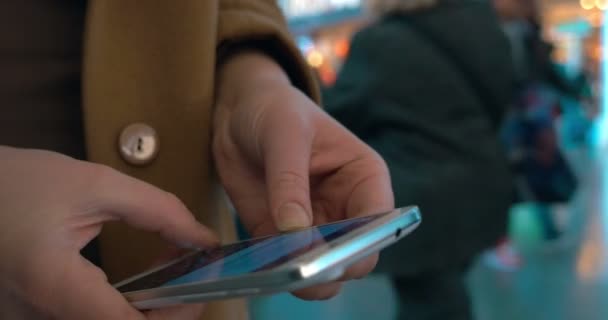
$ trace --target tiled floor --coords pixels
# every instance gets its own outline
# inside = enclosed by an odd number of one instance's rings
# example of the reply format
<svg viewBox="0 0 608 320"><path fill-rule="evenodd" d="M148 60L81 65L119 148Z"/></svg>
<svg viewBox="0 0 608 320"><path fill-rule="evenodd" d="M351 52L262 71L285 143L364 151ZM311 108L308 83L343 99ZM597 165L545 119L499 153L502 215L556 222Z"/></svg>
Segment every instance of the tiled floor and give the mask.
<svg viewBox="0 0 608 320"><path fill-rule="evenodd" d="M520 270L513 273L496 272L479 263L471 273L470 282L475 303L476 312L479 320L526 319L543 320L593 320L608 319L608 223L608 165L575 154L575 163L581 173L581 186L577 197L568 208L565 241L553 247L542 247L536 246L525 251L525 266ZM595 159L607 158L603 156Z"/></svg>
<svg viewBox="0 0 608 320"><path fill-rule="evenodd" d="M481 260L473 269L470 275L470 284L474 302L474 307L478 320L608 320L608 165L599 160L608 158L608 150L604 150L590 160L584 152L573 153L578 171L582 172L580 192L566 212L567 228L565 242L549 247L539 245L535 239L533 221L524 216L514 219L518 225L515 231L518 242L524 251L525 263L520 270L513 272L501 272L488 267ZM341 295L328 302L302 302L285 294L257 299L252 302L252 312L255 320L302 319L392 320L395 314L395 303L392 289L386 279L376 276L348 284Z"/></svg>

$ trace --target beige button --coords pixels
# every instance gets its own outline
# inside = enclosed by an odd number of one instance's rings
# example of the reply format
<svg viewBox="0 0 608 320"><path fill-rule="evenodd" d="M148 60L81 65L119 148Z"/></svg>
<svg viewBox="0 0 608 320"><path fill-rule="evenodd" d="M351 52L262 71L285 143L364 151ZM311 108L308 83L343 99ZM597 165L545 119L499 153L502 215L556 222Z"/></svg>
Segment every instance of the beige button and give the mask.
<svg viewBox="0 0 608 320"><path fill-rule="evenodd" d="M155 159L159 151L159 140L155 130L148 125L141 123L136 123L128 126L123 130L120 136L118 145L120 153L123 159L130 164L139 166L148 164Z"/></svg>

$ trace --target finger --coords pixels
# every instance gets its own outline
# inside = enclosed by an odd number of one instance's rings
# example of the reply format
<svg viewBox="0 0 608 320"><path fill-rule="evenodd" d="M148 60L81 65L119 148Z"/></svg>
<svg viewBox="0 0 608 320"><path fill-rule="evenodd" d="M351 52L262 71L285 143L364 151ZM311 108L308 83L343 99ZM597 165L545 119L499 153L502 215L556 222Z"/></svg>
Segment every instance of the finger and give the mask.
<svg viewBox="0 0 608 320"><path fill-rule="evenodd" d="M309 251L315 242L324 242L322 236L318 230L314 228L309 228L294 232L290 233L283 236L277 237L278 241L274 244L278 250L286 252L298 252Z"/></svg>
<svg viewBox="0 0 608 320"><path fill-rule="evenodd" d="M370 150L374 155L360 161L360 163L354 164L349 169L352 173L348 172L345 174L352 174L352 176L358 176L362 171L367 173L364 178L353 191L349 199L346 214L350 217L355 217L386 212L394 208L394 200L390 176L388 169L382 158Z"/></svg>
<svg viewBox="0 0 608 320"><path fill-rule="evenodd" d="M372 272L376 265L379 258L379 254L374 254L368 257L367 257L362 260L355 263L346 269L343 276L340 279L340 281L346 281L354 279L360 279L366 276L371 272Z"/></svg>
<svg viewBox="0 0 608 320"><path fill-rule="evenodd" d="M219 239L211 230L198 223L186 207L175 196L146 183L122 174L110 168L101 167L101 169L97 169L92 189L93 195L98 203L97 211L102 212L109 212L113 217L117 218L134 227L153 232L159 232L164 239L183 247L198 247L202 248L217 245Z"/></svg>
<svg viewBox="0 0 608 320"><path fill-rule="evenodd" d="M309 169L311 146L311 141L305 137L310 136L310 131L305 124L297 121L286 121L274 121L274 125L271 129L264 132L262 149L269 197L269 205L275 224L280 231L286 231L310 226L312 222L312 213L310 201L309 182ZM296 113L293 117L299 117Z"/></svg>
<svg viewBox="0 0 608 320"><path fill-rule="evenodd" d="M346 215L353 217L385 212L394 208L394 201L389 172L384 162L378 155L365 160L361 165L367 168L372 175L357 186L350 198ZM379 258L379 254L373 254L347 268L341 280L359 279L369 274L375 267Z"/></svg>
<svg viewBox="0 0 608 320"><path fill-rule="evenodd" d="M196 320L200 319L204 309L204 304L191 304L187 305L183 305L150 311L145 312L148 320L165 320L169 319L190 320Z"/></svg>
<svg viewBox="0 0 608 320"><path fill-rule="evenodd" d="M292 293L295 296L301 299L306 300L327 300L337 295L340 291L342 284L339 282L331 282L324 284L318 285L311 287L298 290Z"/></svg>
<svg viewBox="0 0 608 320"><path fill-rule="evenodd" d="M49 303L48 307L53 308L53 314L58 319L77 320L84 319L97 320L114 319L137 320L144 320L145 316L133 308L121 294L108 283L105 274L99 269L78 255L79 256L71 258L74 264L72 269L64 274L64 278L60 282L62 287L50 298L54 300ZM70 261L64 261L69 265Z"/></svg>

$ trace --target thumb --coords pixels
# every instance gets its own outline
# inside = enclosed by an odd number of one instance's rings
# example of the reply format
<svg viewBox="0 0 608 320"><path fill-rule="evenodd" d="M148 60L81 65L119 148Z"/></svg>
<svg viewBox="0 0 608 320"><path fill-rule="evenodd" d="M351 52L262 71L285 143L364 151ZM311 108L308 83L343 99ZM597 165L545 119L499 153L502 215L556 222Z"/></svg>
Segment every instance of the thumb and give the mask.
<svg viewBox="0 0 608 320"><path fill-rule="evenodd" d="M94 320L113 319L138 320L146 320L145 316L131 306L123 296L107 282L107 278L101 270L77 254L63 258L63 263L68 266L70 271L63 273L63 278L58 283L57 292L61 293L49 295L48 308L53 317L69 320L86 319Z"/></svg>
<svg viewBox="0 0 608 320"><path fill-rule="evenodd" d="M302 138L306 136L305 130L298 130L291 124L284 121L272 129L272 133L266 135L263 151L269 207L276 226L279 231L287 231L310 226L312 222L312 213L310 200L309 171L311 143ZM291 126L291 128L284 128L280 130L282 126Z"/></svg>

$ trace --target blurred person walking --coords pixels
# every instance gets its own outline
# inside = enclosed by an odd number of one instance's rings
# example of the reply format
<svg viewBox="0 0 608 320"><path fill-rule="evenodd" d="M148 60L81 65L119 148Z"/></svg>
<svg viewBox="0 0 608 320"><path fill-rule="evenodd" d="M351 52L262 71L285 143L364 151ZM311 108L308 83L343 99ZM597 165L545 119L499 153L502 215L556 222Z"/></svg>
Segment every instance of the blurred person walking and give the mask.
<svg viewBox="0 0 608 320"><path fill-rule="evenodd" d="M423 225L411 238L387 250L381 256L378 271L390 275L398 294L400 306L399 319L473 319L464 277L473 260L481 251L495 243L505 233L508 209L512 199L512 183L507 161L498 138L498 130L512 92L512 68L508 42L501 30L491 4L483 1L453 0L439 1L417 0L381 1L369 1L369 7L379 19L354 36L349 54L334 86L326 91L324 102L329 112L383 156L389 167L397 205L418 204L425 213Z"/></svg>
<svg viewBox="0 0 608 320"><path fill-rule="evenodd" d="M516 73L512 103L502 131L502 136L514 173L517 177L518 202L535 202L539 204L535 211L543 229L545 241L559 239L561 232L556 224L549 206L568 202L576 191L577 179L560 149L560 140L556 127L559 116L565 112L565 101L581 101L585 95L584 85L580 86L574 80L570 80L552 59L553 45L543 38L543 31L536 1L512 0L495 0L494 4L502 21L503 29L510 40Z"/></svg>

